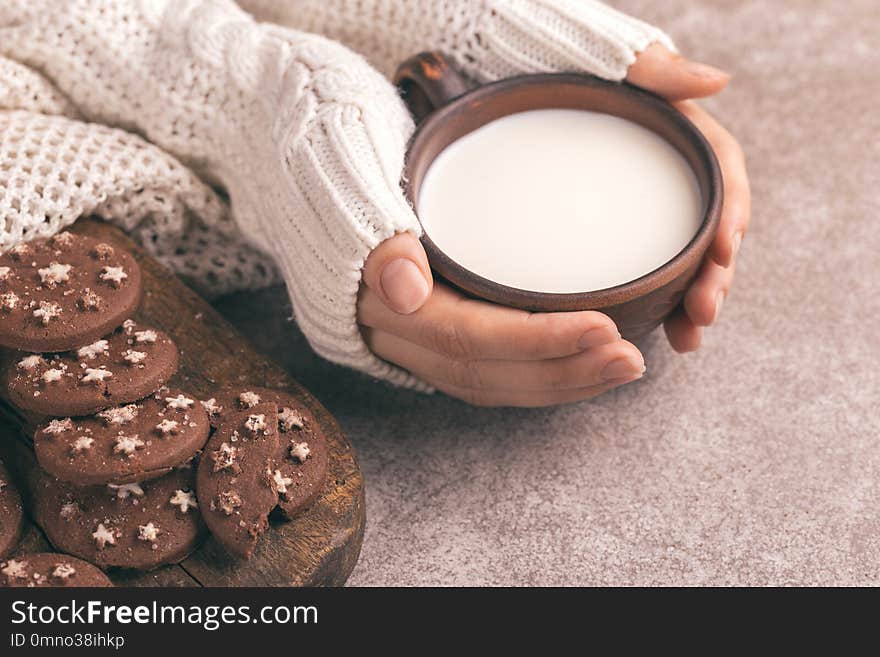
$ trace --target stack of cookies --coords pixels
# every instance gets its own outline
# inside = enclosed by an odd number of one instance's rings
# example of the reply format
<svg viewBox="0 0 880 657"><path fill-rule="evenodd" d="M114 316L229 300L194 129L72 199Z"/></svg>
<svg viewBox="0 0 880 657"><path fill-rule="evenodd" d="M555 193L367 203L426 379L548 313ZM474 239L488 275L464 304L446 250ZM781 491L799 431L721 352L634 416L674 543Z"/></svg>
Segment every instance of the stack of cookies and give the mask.
<svg viewBox="0 0 880 657"><path fill-rule="evenodd" d="M306 408L284 391L242 387L221 389L203 401L174 383L180 357L172 338L157 328L132 320L141 300L141 272L135 259L125 251L93 239L64 232L49 239L23 243L0 257L0 345L3 349L0 391L23 419L39 465L38 471L17 479L30 487L25 496L31 514L56 549L104 569L114 567L146 570L181 561L198 546L207 528L232 555L249 559L272 514L288 520L309 506L321 491L327 472L327 442ZM75 559L55 564L60 555L27 555L0 563L0 585L94 585L97 576ZM12 551L21 527L21 503L10 476L0 469L0 558Z"/></svg>

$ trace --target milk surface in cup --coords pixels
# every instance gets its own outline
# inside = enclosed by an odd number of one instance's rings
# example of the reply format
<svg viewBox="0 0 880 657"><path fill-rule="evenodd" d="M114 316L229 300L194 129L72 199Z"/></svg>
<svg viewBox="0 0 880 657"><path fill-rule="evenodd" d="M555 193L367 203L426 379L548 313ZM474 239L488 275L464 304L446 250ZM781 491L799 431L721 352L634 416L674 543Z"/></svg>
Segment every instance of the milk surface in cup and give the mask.
<svg viewBox="0 0 880 657"><path fill-rule="evenodd" d="M470 271L498 283L526 290L551 293L574 293L598 290L629 282L654 270L675 257L692 239L701 225L703 205L696 177L680 153L660 136L634 123L606 114L572 109L542 109L513 114L491 122L451 144L432 163L418 191L417 213L428 235L441 251Z"/></svg>

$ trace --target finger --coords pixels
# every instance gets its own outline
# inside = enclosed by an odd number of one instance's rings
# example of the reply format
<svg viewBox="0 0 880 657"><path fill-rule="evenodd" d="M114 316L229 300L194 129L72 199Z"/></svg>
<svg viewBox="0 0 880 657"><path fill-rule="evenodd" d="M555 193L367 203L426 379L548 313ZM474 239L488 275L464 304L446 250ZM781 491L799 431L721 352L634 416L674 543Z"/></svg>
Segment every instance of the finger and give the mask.
<svg viewBox="0 0 880 657"><path fill-rule="evenodd" d="M364 326L381 329L435 352L456 359L484 359L537 360L562 357L619 339L619 332L611 319L602 313L587 311L564 313L531 313L465 297L445 285L436 284L428 301L416 312L406 317L387 311L378 296L366 289L359 300L358 321Z"/></svg>
<svg viewBox="0 0 880 657"><path fill-rule="evenodd" d="M716 237L707 254L723 267L729 266L735 258L749 225L751 210L751 195L744 154L739 144L714 118L693 102L683 102L675 104L700 130L710 143L717 156L722 173L724 188L724 199L721 219Z"/></svg>
<svg viewBox="0 0 880 657"><path fill-rule="evenodd" d="M688 317L697 326L709 326L717 321L731 286L735 271L735 264L725 268L710 260L705 260L697 277L688 290L684 299L684 307Z"/></svg>
<svg viewBox="0 0 880 657"><path fill-rule="evenodd" d="M641 377L645 370L643 357L635 346L622 340L593 348L576 355L557 359L536 361L486 360L453 360L387 332L372 329L365 336L366 343L375 354L398 365L422 378L442 381L460 388L532 391L574 389L612 382L629 381Z"/></svg>
<svg viewBox="0 0 880 657"><path fill-rule="evenodd" d="M475 406L488 407L544 407L577 402L594 398L625 383L604 384L578 389L555 391L517 391L483 390L467 388L462 388L440 381L425 380L440 392Z"/></svg>
<svg viewBox="0 0 880 657"><path fill-rule="evenodd" d="M664 329L670 344L674 350L680 353L684 353L698 350L701 344L702 332L702 328L694 324L685 311L683 307L679 307L668 317L664 324Z"/></svg>
<svg viewBox="0 0 880 657"><path fill-rule="evenodd" d="M409 314L419 309L430 296L433 283L432 275L424 249L418 239L410 233L399 233L383 242L370 253L363 268L363 280L367 287L375 293L384 306L399 314Z"/></svg>
<svg viewBox="0 0 880 657"><path fill-rule="evenodd" d="M719 93L728 83L731 77L727 73L709 65L689 60L656 42L637 55L636 59L629 68L626 78L628 82L664 97L671 101L710 96Z"/></svg>

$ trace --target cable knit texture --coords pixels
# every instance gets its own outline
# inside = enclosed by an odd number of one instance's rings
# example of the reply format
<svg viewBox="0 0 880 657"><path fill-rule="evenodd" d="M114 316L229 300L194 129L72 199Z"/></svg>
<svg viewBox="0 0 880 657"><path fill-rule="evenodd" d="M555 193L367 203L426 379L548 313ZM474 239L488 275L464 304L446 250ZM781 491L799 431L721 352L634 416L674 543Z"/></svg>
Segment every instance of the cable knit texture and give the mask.
<svg viewBox="0 0 880 657"><path fill-rule="evenodd" d="M360 56L329 39L306 32L319 32L364 53L384 74L412 52L432 48L445 49L472 76L487 80L537 70L586 70L614 79L622 78L635 53L654 40L671 45L662 33L593 1L499 0L423 3L405 0L245 2L260 20L284 24L258 23L228 0L5 0L0 13L0 251L20 241L51 234L85 214L97 214L127 229L156 257L209 294L260 287L281 279L288 285L297 322L318 354L400 385L422 387L413 377L370 354L356 325L356 303L363 261L381 241L401 231L419 234L419 226L399 187L406 145L413 123L392 86Z"/></svg>
<svg viewBox="0 0 880 657"><path fill-rule="evenodd" d="M637 53L656 41L674 51L673 42L660 30L593 0L439 0L428 2L413 0L241 0L240 4L258 19L320 34L339 41L365 55L374 66L390 78L399 62L422 50L441 50L474 79L488 81L525 73L571 71L586 71L608 79L623 80Z"/></svg>

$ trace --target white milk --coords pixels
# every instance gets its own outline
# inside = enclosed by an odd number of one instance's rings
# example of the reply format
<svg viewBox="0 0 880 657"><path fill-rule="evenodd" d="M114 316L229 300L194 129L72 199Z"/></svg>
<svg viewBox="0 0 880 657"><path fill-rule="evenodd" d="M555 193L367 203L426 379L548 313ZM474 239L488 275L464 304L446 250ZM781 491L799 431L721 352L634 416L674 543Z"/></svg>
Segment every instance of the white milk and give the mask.
<svg viewBox="0 0 880 657"><path fill-rule="evenodd" d="M701 224L702 201L695 175L678 151L656 134L631 122L607 114L567 109L545 109L517 113L492 122L448 146L430 166L420 190L417 212L428 235L450 258L480 276L513 287L540 292L569 293L597 290L628 282L648 273L672 259L690 242Z"/></svg>

